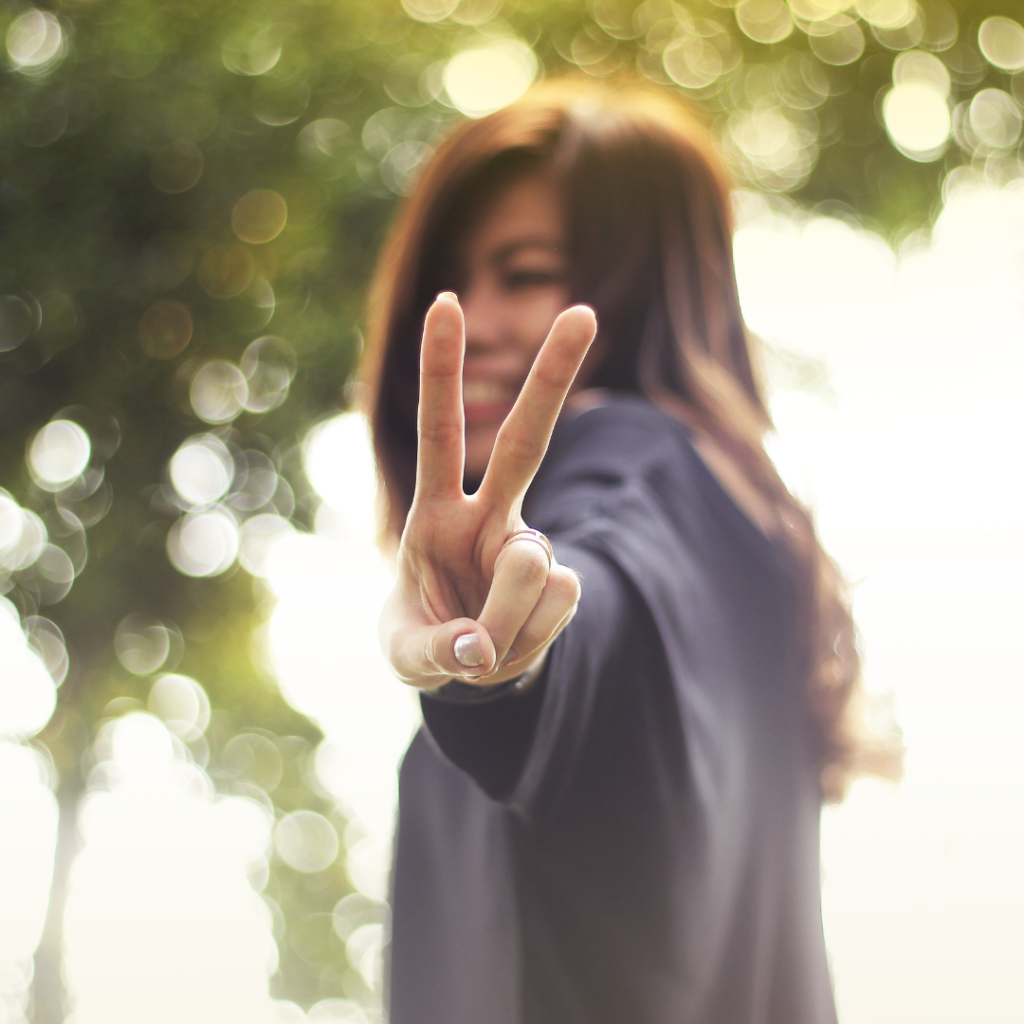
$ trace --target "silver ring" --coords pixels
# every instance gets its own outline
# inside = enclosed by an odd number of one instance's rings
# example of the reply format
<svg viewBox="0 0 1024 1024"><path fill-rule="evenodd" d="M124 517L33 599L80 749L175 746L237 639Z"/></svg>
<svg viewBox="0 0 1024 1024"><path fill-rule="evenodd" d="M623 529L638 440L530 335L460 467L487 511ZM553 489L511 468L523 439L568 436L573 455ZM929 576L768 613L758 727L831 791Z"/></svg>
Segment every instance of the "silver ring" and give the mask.
<svg viewBox="0 0 1024 1024"><path fill-rule="evenodd" d="M502 546L502 550L514 542L520 540L528 540L540 545L546 553L548 558L548 568L550 569L554 561L554 554L552 546L548 538L540 531L530 528L527 528L517 531L508 536Z"/></svg>

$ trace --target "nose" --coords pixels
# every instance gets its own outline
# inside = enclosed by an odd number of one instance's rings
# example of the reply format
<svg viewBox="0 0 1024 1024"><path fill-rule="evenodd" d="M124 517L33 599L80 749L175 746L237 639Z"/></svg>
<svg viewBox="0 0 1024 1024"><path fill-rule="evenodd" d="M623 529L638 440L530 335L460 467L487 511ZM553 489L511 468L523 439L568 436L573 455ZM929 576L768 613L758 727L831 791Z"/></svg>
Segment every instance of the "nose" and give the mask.
<svg viewBox="0 0 1024 1024"><path fill-rule="evenodd" d="M502 333L501 310L493 291L485 282L470 281L460 297L465 320L467 354L486 354L492 352L501 345Z"/></svg>

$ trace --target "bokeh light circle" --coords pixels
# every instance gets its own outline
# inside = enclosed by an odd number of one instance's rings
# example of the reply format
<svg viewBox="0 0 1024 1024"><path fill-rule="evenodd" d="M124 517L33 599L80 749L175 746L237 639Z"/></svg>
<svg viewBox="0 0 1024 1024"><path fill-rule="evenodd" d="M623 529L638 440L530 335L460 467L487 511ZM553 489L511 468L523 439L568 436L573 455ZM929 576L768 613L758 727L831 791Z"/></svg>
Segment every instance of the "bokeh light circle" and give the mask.
<svg viewBox="0 0 1024 1024"><path fill-rule="evenodd" d="M819 21L827 20L848 9L850 5L849 0L789 0L789 6L795 16L805 23L812 24Z"/></svg>
<svg viewBox="0 0 1024 1024"><path fill-rule="evenodd" d="M823 62L836 66L843 66L853 63L864 53L865 39L863 31L858 23L843 15L839 15L821 24L821 31L816 30L810 33L809 42L811 50Z"/></svg>
<svg viewBox="0 0 1024 1024"><path fill-rule="evenodd" d="M44 544L34 564L34 572L39 593L40 603L50 605L55 604L62 600L70 590L75 578L75 570L70 558L61 548L53 544Z"/></svg>
<svg viewBox="0 0 1024 1024"><path fill-rule="evenodd" d="M6 598L0 597L0 663L3 667L0 677L0 739L15 740L31 737L41 730L50 719L56 704L56 687L42 660L30 646L21 628L18 612Z"/></svg>
<svg viewBox="0 0 1024 1024"><path fill-rule="evenodd" d="M256 576L262 576L266 574L268 560L275 545L295 532L287 519L273 513L266 513L254 516L244 523L241 530L239 560L246 570Z"/></svg>
<svg viewBox="0 0 1024 1024"><path fill-rule="evenodd" d="M892 28L876 26L871 26L872 33L879 42L888 49L896 51L904 51L912 48L921 45L925 37L927 25L925 18L921 10L917 8L911 21L904 25Z"/></svg>
<svg viewBox="0 0 1024 1024"><path fill-rule="evenodd" d="M232 228L241 241L253 244L261 244L272 240L284 229L288 214L286 202L280 194L270 189L256 189L245 194L234 206L231 217Z"/></svg>
<svg viewBox="0 0 1024 1024"><path fill-rule="evenodd" d="M251 513L267 506L287 485L279 475L273 461L261 451L250 449L242 454L241 460L236 456L236 478L229 501L231 507L242 512Z"/></svg>
<svg viewBox="0 0 1024 1024"><path fill-rule="evenodd" d="M303 873L315 873L323 870L336 860L339 850L339 839L334 826L323 816L313 811L301 810L285 816L277 825L274 836L276 849L284 862L294 869Z"/></svg>
<svg viewBox="0 0 1024 1024"><path fill-rule="evenodd" d="M36 483L45 490L56 491L63 489L80 475L88 464L91 452L90 437L79 424L69 420L55 420L46 425L36 434L29 447L28 458L29 469Z"/></svg>
<svg viewBox="0 0 1024 1024"><path fill-rule="evenodd" d="M720 77L724 70L724 66L721 55L715 46L708 40L696 35L686 35L672 43L663 51L663 63L667 74L678 84L687 88L698 89L708 85Z"/></svg>
<svg viewBox="0 0 1024 1024"><path fill-rule="evenodd" d="M134 675L148 675L158 670L164 665L170 651L170 632L159 621L138 613L133 613L123 619L116 629L114 639L115 653L122 666Z"/></svg>
<svg viewBox="0 0 1024 1024"><path fill-rule="evenodd" d="M154 154L150 167L150 176L155 187L162 192L174 194L189 190L198 182L203 172L204 162L202 151L192 142L178 141L163 147Z"/></svg>
<svg viewBox="0 0 1024 1024"><path fill-rule="evenodd" d="M894 84L921 83L929 86L945 97L949 96L951 85L950 74L944 63L932 54L916 51L910 51L897 57L893 66L892 76Z"/></svg>
<svg viewBox="0 0 1024 1024"><path fill-rule="evenodd" d="M0 489L0 565L4 565L3 554L16 548L21 539L23 530L23 520L21 507L15 499L6 490Z"/></svg>
<svg viewBox="0 0 1024 1024"><path fill-rule="evenodd" d="M409 16L419 21L430 23L439 22L452 15L459 4L459 0L402 0L402 6Z"/></svg>
<svg viewBox="0 0 1024 1024"><path fill-rule="evenodd" d="M885 29L899 28L910 23L917 13L917 5L915 0L855 0L855 6L857 11L864 20L873 26Z"/></svg>
<svg viewBox="0 0 1024 1024"><path fill-rule="evenodd" d="M332 418L313 427L306 436L303 446L303 461L306 474L317 493L328 503L338 509L352 507L354 494L373 494L376 487L376 471L365 418L357 413L347 413ZM339 472L339 464L345 464L345 473Z"/></svg>
<svg viewBox="0 0 1024 1024"><path fill-rule="evenodd" d="M196 680L188 676L175 673L168 673L159 677L150 689L148 700L149 711L161 719L170 730L186 739L192 739L204 732L209 724L211 712L210 702L205 690Z"/></svg>
<svg viewBox="0 0 1024 1024"><path fill-rule="evenodd" d="M248 411L258 413L266 412L282 403L286 397L297 367L297 360L292 346L284 339L276 336L269 335L254 340L246 349L240 361L240 369L247 382L245 407Z"/></svg>
<svg viewBox="0 0 1024 1024"><path fill-rule="evenodd" d="M1018 71L1024 68L1024 27L1009 17L996 16L986 19L980 26L978 36L979 47L987 60L996 67L1006 71Z"/></svg>
<svg viewBox="0 0 1024 1024"><path fill-rule="evenodd" d="M505 38L459 52L448 61L443 73L444 87L453 105L469 117L480 117L495 111L514 101L524 94L536 77L538 68L536 56L527 44L515 38Z"/></svg>
<svg viewBox="0 0 1024 1024"><path fill-rule="evenodd" d="M921 42L921 47L934 52L946 51L955 43L959 34L959 20L955 11L946 0L931 0L924 15L924 32Z"/></svg>
<svg viewBox="0 0 1024 1024"><path fill-rule="evenodd" d="M248 386L242 371L232 363L220 359L204 365L195 375L190 386L190 400L194 411L199 418L210 424L223 424L233 420L245 409L248 398Z"/></svg>
<svg viewBox="0 0 1024 1024"><path fill-rule="evenodd" d="M793 22L790 10L783 0L742 0L735 8L736 20L741 30L752 40L765 44L777 43L787 38L793 30Z"/></svg>
<svg viewBox="0 0 1024 1024"><path fill-rule="evenodd" d="M35 323L35 317L25 302L17 296L7 295L0 298L0 352L10 351L22 344L29 336Z"/></svg>
<svg viewBox="0 0 1024 1024"><path fill-rule="evenodd" d="M168 535L167 548L172 564L185 575L196 577L208 577L221 574L231 567L238 553L239 543L239 532L234 517L220 508L197 513L190 513L174 524Z"/></svg>
<svg viewBox="0 0 1024 1024"><path fill-rule="evenodd" d="M222 60L227 69L239 75L256 76L265 74L276 65L281 55L283 30L281 26L267 25L254 32L245 30L235 33L226 40L222 48Z"/></svg>
<svg viewBox="0 0 1024 1024"><path fill-rule="evenodd" d="M433 152L433 148L428 144L419 140L405 140L394 145L388 152L381 165L381 175L384 182L391 191L398 195L405 195L409 193L417 172L421 166Z"/></svg>
<svg viewBox="0 0 1024 1024"><path fill-rule="evenodd" d="M250 250L237 243L223 243L212 246L204 255L198 269L198 277L200 284L209 295L216 298L231 298L243 292L251 282L255 272L255 264Z"/></svg>
<svg viewBox="0 0 1024 1024"><path fill-rule="evenodd" d="M149 713L133 711L112 723L110 744L113 759L128 774L144 777L162 774L174 759L174 749L171 738L163 724Z"/></svg>
<svg viewBox="0 0 1024 1024"><path fill-rule="evenodd" d="M726 135L726 149L741 172L759 187L773 191L786 191L802 184L810 173L817 155L814 132L796 119L799 112L789 111L770 101L761 101L748 111L736 111L729 120Z"/></svg>
<svg viewBox="0 0 1024 1024"><path fill-rule="evenodd" d="M0 569L17 570L26 568L33 564L43 551L48 539L47 530L41 518L33 512L21 508L8 492L0 490Z"/></svg>
<svg viewBox="0 0 1024 1024"><path fill-rule="evenodd" d="M143 351L152 358L163 360L173 358L178 355L187 347L193 332L193 322L189 308L177 300L161 299L153 303L141 317L138 330L139 344Z"/></svg>
<svg viewBox="0 0 1024 1024"><path fill-rule="evenodd" d="M298 134L297 143L300 150L305 156L321 160L327 157L334 157L345 152L352 142L352 133L347 124L336 118L320 118L309 123Z"/></svg>
<svg viewBox="0 0 1024 1024"><path fill-rule="evenodd" d="M952 123L948 103L942 92L929 82L910 81L896 85L884 97L882 109L886 128L893 142L901 152L915 160L928 161L935 159L940 155L950 135Z"/></svg>
<svg viewBox="0 0 1024 1024"><path fill-rule="evenodd" d="M30 646L40 658L50 675L55 685L59 687L65 679L70 666L70 662L64 637L59 627L49 619L39 616L30 616L23 620L22 627L26 633Z"/></svg>
<svg viewBox="0 0 1024 1024"><path fill-rule="evenodd" d="M616 46L615 40L604 33L593 27L587 27L574 36L569 47L569 54L573 63L582 68L589 69L601 64L614 53Z"/></svg>
<svg viewBox="0 0 1024 1024"><path fill-rule="evenodd" d="M169 470L172 484L182 500L190 506L197 507L212 504L227 492L234 478L235 469L232 457L223 441L212 435L200 435L189 439L181 445L171 460Z"/></svg>
<svg viewBox="0 0 1024 1024"><path fill-rule="evenodd" d="M971 128L982 143L993 150L1008 149L1014 146L1020 137L1022 124L1020 108L1012 96L1000 89L990 88L979 91L970 101L969 116Z"/></svg>
<svg viewBox="0 0 1024 1024"><path fill-rule="evenodd" d="M8 29L6 37L6 48L12 64L17 70L33 75L46 72L61 58L65 43L59 20L54 14L30 8L13 19Z"/></svg>
<svg viewBox="0 0 1024 1024"><path fill-rule="evenodd" d="M284 764L281 752L273 741L258 733L242 733L231 738L222 750L220 761L222 770L234 777L260 787L266 793L274 792L282 777Z"/></svg>

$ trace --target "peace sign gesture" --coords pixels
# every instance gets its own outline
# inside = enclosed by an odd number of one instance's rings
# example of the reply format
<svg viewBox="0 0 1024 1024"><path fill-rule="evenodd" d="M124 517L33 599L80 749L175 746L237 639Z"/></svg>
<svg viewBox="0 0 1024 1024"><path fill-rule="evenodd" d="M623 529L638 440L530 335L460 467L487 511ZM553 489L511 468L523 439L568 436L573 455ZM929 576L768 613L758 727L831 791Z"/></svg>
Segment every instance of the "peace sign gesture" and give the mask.
<svg viewBox="0 0 1024 1024"><path fill-rule="evenodd" d="M415 493L399 548L397 583L382 612L380 627L381 645L395 673L404 681L421 689L433 689L455 678L489 684L516 677L539 662L547 648L574 614L581 590L576 574L554 560L547 540L527 528L521 516L523 498L543 458L559 412L597 329L594 314L587 306L570 307L557 318L535 360L516 403L500 429L481 486L473 496L463 493L465 430L462 388L465 331L463 315L454 293L441 293L425 318L420 367L419 444Z"/></svg>

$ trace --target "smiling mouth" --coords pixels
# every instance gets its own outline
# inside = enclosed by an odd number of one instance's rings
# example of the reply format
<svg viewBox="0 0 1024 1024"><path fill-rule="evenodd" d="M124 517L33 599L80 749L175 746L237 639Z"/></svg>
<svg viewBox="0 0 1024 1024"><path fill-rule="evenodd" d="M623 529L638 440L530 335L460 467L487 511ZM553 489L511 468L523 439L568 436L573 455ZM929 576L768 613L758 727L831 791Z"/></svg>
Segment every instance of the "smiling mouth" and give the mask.
<svg viewBox="0 0 1024 1024"><path fill-rule="evenodd" d="M476 379L478 380L465 380L463 386L463 399L468 412L470 408L511 409L518 395L518 389L503 381Z"/></svg>

